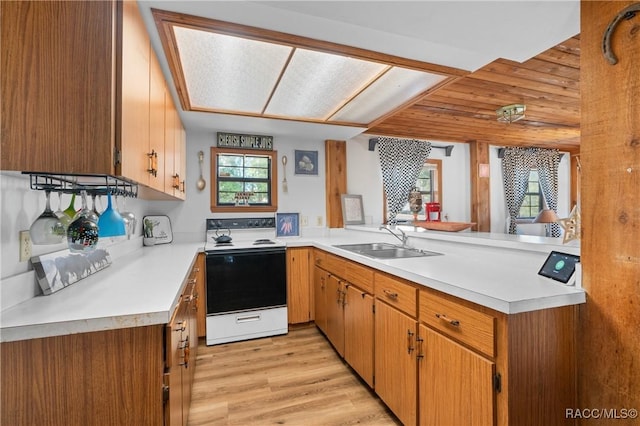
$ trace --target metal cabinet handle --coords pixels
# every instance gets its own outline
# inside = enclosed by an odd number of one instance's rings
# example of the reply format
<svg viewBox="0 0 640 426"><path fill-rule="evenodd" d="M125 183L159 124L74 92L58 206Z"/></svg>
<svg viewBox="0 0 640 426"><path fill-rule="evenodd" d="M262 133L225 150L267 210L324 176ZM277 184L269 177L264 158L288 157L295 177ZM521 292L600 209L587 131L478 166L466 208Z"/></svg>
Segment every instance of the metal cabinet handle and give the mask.
<svg viewBox="0 0 640 426"><path fill-rule="evenodd" d="M177 190L181 189L180 188L180 178L179 174L176 174L172 176L173 180L172 187Z"/></svg>
<svg viewBox="0 0 640 426"><path fill-rule="evenodd" d="M391 292L390 290L384 289L383 292L387 297L391 299L396 300L398 299L398 293Z"/></svg>
<svg viewBox="0 0 640 426"><path fill-rule="evenodd" d="M408 339L408 348L407 346L408 354L410 354L415 349L413 345L413 340L412 338L414 334L414 332L412 332L409 328L407 337Z"/></svg>
<svg viewBox="0 0 640 426"><path fill-rule="evenodd" d="M184 331L186 328L186 321L182 321L177 324L177 327L179 327L173 330L175 331Z"/></svg>
<svg viewBox="0 0 640 426"><path fill-rule="evenodd" d="M416 337L416 341L418 344L418 348L419 346L418 352L416 356L417 359L420 360L424 358L424 354L423 345L424 339L417 335Z"/></svg>
<svg viewBox="0 0 640 426"><path fill-rule="evenodd" d="M147 154L149 161L147 172L155 177L157 177L158 165L157 166L158 160L157 158L158 156L154 149L152 152Z"/></svg>
<svg viewBox="0 0 640 426"><path fill-rule="evenodd" d="M446 322L450 325L455 327L459 327L460 325L460 321L458 320L448 318L445 314L441 314L437 313L434 315L441 320L442 320Z"/></svg>
<svg viewBox="0 0 640 426"><path fill-rule="evenodd" d="M185 368L188 368L189 361L190 349L189 336L187 336L185 340L181 343L183 343L182 350L183 348L183 362L178 365L185 366Z"/></svg>

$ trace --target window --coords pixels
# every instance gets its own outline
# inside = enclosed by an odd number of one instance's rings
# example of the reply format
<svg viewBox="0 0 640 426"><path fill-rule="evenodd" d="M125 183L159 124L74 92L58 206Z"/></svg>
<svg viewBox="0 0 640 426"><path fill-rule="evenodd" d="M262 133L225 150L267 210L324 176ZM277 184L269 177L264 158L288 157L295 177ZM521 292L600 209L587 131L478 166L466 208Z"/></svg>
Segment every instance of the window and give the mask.
<svg viewBox="0 0 640 426"><path fill-rule="evenodd" d="M422 195L422 199L423 205L421 211L417 214L424 216L424 204L430 202L441 202L442 194L442 176L441 172L442 164L442 160L427 160L425 163L418 176L415 186L418 187ZM413 215L409 207L409 202L407 202L397 217L399 220L413 220ZM386 198L385 200L385 207L386 205Z"/></svg>
<svg viewBox="0 0 640 426"><path fill-rule="evenodd" d="M277 152L273 151L261 151L211 148L211 180L212 184L211 195L211 212L236 212L240 211L267 212L273 212L277 210L277 168L273 166L276 164Z"/></svg>
<svg viewBox="0 0 640 426"><path fill-rule="evenodd" d="M538 174L537 170L533 169L530 172L524 199L519 211L518 219L534 219L543 208L543 198L540 187Z"/></svg>

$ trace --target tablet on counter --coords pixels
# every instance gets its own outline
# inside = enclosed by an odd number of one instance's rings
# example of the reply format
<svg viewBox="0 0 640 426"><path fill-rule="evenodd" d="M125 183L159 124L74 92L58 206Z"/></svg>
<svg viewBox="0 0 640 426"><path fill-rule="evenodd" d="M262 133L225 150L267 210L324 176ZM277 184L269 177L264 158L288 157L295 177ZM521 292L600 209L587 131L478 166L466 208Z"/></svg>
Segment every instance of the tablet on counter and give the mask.
<svg viewBox="0 0 640 426"><path fill-rule="evenodd" d="M555 251L551 251L538 273L540 275L560 282L564 284L569 284L574 276L576 270L576 266L580 261L580 256Z"/></svg>

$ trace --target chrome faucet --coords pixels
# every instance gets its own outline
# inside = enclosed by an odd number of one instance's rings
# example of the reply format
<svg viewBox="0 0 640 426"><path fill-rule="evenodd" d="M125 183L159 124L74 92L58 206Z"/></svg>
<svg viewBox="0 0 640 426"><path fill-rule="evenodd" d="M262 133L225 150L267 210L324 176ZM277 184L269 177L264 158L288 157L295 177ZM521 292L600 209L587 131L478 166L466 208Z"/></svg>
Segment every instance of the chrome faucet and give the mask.
<svg viewBox="0 0 640 426"><path fill-rule="evenodd" d="M406 247L407 242L408 238L406 234L402 229L396 228L401 234L401 236L400 236L395 233L389 228L384 225L379 226L379 230L386 230L399 240L402 242L402 247Z"/></svg>

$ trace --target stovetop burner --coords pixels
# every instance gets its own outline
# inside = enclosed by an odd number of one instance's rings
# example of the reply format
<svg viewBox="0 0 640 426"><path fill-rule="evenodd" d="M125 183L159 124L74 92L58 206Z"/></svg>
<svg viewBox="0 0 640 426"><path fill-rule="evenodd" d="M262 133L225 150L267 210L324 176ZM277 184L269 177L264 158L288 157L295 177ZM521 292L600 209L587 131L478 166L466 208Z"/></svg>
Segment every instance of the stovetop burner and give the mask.
<svg viewBox="0 0 640 426"><path fill-rule="evenodd" d="M259 239L255 241L254 241L253 245L261 245L272 244L276 244L275 242L269 239Z"/></svg>
<svg viewBox="0 0 640 426"><path fill-rule="evenodd" d="M231 242L228 242L224 243L217 243L216 242L215 247L224 247L233 246L233 243Z"/></svg>

